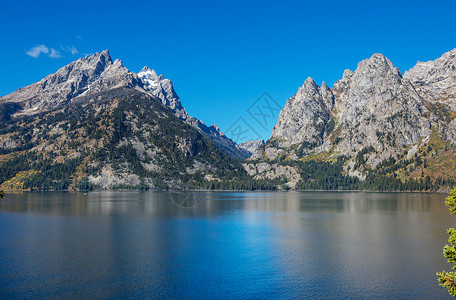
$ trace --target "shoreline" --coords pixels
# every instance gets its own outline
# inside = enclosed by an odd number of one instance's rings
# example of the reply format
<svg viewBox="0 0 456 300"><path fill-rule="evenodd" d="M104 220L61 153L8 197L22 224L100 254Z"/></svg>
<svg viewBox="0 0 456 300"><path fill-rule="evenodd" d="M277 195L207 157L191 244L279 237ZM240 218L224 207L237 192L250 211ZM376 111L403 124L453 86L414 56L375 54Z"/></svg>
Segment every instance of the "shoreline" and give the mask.
<svg viewBox="0 0 456 300"><path fill-rule="evenodd" d="M193 192L229 192L233 193L238 192L247 192L280 193L298 192L301 193L311 192L324 193L341 193L348 192L355 193L353 192L362 193L416 193L439 194L446 194L450 193L450 190L428 191L393 191L371 190L221 190L215 189L211 190L207 189L195 190L151 190L129 189L96 189L89 191L67 190L60 190L62 191L54 190L3 190L4 194L29 193L50 193L80 193L107 192L168 192L172 193Z"/></svg>

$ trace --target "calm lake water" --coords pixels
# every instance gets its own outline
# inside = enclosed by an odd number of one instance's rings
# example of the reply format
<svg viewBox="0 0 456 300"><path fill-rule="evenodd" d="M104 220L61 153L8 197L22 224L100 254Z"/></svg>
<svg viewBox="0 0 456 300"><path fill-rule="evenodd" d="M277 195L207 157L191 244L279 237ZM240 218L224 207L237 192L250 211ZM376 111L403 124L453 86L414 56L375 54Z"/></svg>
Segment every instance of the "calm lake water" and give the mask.
<svg viewBox="0 0 456 300"><path fill-rule="evenodd" d="M391 193L232 193L224 192L202 193L106 192L86 193L37 193L9 194L0 203L0 298L264 298L417 298L424 299L449 298L447 292L437 284L435 272L450 268L441 254L447 239L446 228L456 225L456 216L451 216L444 204L445 194Z"/></svg>

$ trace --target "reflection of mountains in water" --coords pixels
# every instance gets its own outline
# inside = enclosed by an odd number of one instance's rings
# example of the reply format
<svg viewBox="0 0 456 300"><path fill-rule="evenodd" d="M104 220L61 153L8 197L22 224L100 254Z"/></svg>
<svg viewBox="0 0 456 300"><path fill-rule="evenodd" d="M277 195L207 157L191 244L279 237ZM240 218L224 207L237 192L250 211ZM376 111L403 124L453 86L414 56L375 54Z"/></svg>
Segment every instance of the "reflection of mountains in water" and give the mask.
<svg viewBox="0 0 456 300"><path fill-rule="evenodd" d="M149 216L165 217L169 216L182 217L213 216L222 215L229 212L250 211L305 213L309 212L328 213L361 213L384 212L434 212L446 210L443 201L446 194L406 193L401 193L325 192L308 192L266 193L244 192L239 193L219 192L126 192L104 191L85 194L81 193L26 193L10 194L0 202L0 211L17 212L28 212L59 215L104 215Z"/></svg>

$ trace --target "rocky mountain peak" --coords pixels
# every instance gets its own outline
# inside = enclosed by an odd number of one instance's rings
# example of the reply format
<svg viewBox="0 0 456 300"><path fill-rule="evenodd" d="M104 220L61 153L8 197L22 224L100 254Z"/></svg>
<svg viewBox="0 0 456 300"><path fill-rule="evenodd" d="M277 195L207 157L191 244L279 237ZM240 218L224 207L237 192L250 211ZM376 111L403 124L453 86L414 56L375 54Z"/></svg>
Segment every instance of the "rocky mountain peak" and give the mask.
<svg viewBox="0 0 456 300"><path fill-rule="evenodd" d="M381 54L377 53L359 63L357 69L353 72L346 70L342 79L342 85L336 85L336 87L344 89L345 88L350 87L353 93L375 92L373 90L380 88L389 88L396 84L400 84L402 80L402 76L400 72L388 58Z"/></svg>
<svg viewBox="0 0 456 300"><path fill-rule="evenodd" d="M317 86L313 78L309 77L304 81L303 88L304 86L309 87L315 87Z"/></svg>
<svg viewBox="0 0 456 300"><path fill-rule="evenodd" d="M106 49L104 50L99 54L106 57L110 57L110 54L109 49Z"/></svg>
<svg viewBox="0 0 456 300"><path fill-rule="evenodd" d="M320 88L310 77L306 80L295 95L287 100L272 131L271 139L280 143L267 143L263 155L273 159L281 151L285 149L297 149L290 152L288 157L296 157L297 153L302 156L311 152L328 151L334 151L349 157L355 154L364 147L371 146L380 153L374 164L393 154L396 148L415 143L421 138L430 134L431 123L426 119L427 111L421 98L408 80L403 78L400 72L388 58L381 54L374 54L369 58L361 61L355 71L345 70L341 79L335 83L332 90L323 82ZM251 157L262 157L255 154Z"/></svg>
<svg viewBox="0 0 456 300"><path fill-rule="evenodd" d="M412 68L404 73L404 78L407 78L414 86L423 98L427 100L438 101L449 106L452 110L456 109L456 49L454 49L445 53L440 57L433 61L419 62Z"/></svg>
<svg viewBox="0 0 456 300"><path fill-rule="evenodd" d="M13 101L16 115L28 115L60 108L78 100L84 101L91 98L93 94L102 92L116 89L116 93L123 89L131 89L141 93L145 93L159 100L167 107L173 111L174 115L195 128L207 137L214 141L218 148L230 155L241 158L247 158L249 153L241 148L221 132L217 126L208 127L201 121L188 115L174 89L172 82L148 67L144 67L138 74L131 72L123 65L122 61L117 59L113 61L107 49L89 56L85 56L59 69L56 73L49 75L38 82L18 90L4 97L0 97L0 104Z"/></svg>
<svg viewBox="0 0 456 300"><path fill-rule="evenodd" d="M354 73L354 72L348 69L345 69L343 73L342 81L343 80L349 80L352 76Z"/></svg>
<svg viewBox="0 0 456 300"><path fill-rule="evenodd" d="M312 78L308 77L305 81L303 85L299 88L296 94L287 100L285 106L281 111L277 123L272 130L271 139L278 139L282 141L284 147L301 142L306 141L310 144L322 144L324 126L328 120L334 102L334 98L332 92L325 84L319 87Z"/></svg>
<svg viewBox="0 0 456 300"><path fill-rule="evenodd" d="M47 76L38 82L18 90L4 97L0 98L0 102L7 102L12 101L21 103L24 109L23 113L28 114L34 113L45 110L53 109L64 105L79 96L115 87L126 86L131 86L138 83L138 79L136 75L130 72L125 68L120 60L113 62L108 50L105 50L89 56L82 57L75 61L61 68L56 72Z"/></svg>
<svg viewBox="0 0 456 300"><path fill-rule="evenodd" d="M340 152L348 154L358 151L360 147L368 145L387 153L387 149L393 149L392 144L386 143L382 138L381 132L394 132L395 145L404 145L418 141L419 137L429 134L429 124L424 117L425 108L421 99L408 80L404 79L399 71L388 58L381 54L374 54L368 59L361 61L355 71L336 83L333 88L336 99L336 106L339 113L339 125L342 130L340 136L340 143L336 146Z"/></svg>
<svg viewBox="0 0 456 300"><path fill-rule="evenodd" d="M110 64L113 62L108 49L107 51L107 49L101 52L97 52L89 56L86 55L86 56L80 58L71 64L78 62L85 62L89 64L92 64L100 62L103 64Z"/></svg>
<svg viewBox="0 0 456 300"><path fill-rule="evenodd" d="M121 60L117 59L113 62L113 65L119 68L122 67L124 67L123 62Z"/></svg>
<svg viewBox="0 0 456 300"><path fill-rule="evenodd" d="M188 118L187 114L181 103L180 99L174 89L172 82L168 79L167 79L162 75L158 76L155 70L151 69L146 66L137 74L139 78L143 81L144 85L144 89L148 92L153 96L159 98L163 104L171 108L179 118L184 119L184 120Z"/></svg>
<svg viewBox="0 0 456 300"><path fill-rule="evenodd" d="M316 93L318 93L319 87L311 77L308 77L304 82L303 84L298 90L297 94L301 95L304 97L306 96L313 95Z"/></svg>
<svg viewBox="0 0 456 300"><path fill-rule="evenodd" d="M397 75L401 76L399 71L389 59L382 54L376 53L368 59L363 60L359 63L354 75L358 74L362 74L365 76L377 77L387 73L393 73Z"/></svg>
<svg viewBox="0 0 456 300"><path fill-rule="evenodd" d="M147 66L144 66L139 73L143 72L146 73L144 72L149 72L154 71Z"/></svg>
<svg viewBox="0 0 456 300"><path fill-rule="evenodd" d="M65 66L58 70L55 74L59 73L59 71L68 70L72 71L73 70L79 70L84 69L89 70L93 70L95 74L101 74L107 67L113 63L112 59L109 53L109 50L105 50L101 52L96 52L94 55L82 57L66 66ZM52 74L48 76L52 76Z"/></svg>
<svg viewBox="0 0 456 300"><path fill-rule="evenodd" d="M158 79L158 76L155 70L148 68L150 67L144 66L142 70L138 73L138 76L143 77L148 80L155 81L159 80Z"/></svg>

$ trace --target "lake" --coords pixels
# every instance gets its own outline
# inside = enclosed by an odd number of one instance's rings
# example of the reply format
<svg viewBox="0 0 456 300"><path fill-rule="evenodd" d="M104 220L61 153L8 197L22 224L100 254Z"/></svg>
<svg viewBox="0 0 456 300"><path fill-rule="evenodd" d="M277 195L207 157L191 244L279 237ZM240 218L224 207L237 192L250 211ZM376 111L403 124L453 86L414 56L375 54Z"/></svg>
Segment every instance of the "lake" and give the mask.
<svg viewBox="0 0 456 300"><path fill-rule="evenodd" d="M7 194L0 204L0 298L275 298L419 298L423 299L450 298L445 289L439 287L435 272L451 268L441 253L447 241L446 229L456 225L456 216L451 215L444 204L445 194L336 192L299 192L267 193L245 192L178 193L156 192L118 192Z"/></svg>

